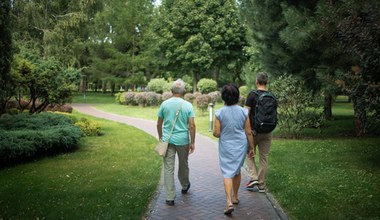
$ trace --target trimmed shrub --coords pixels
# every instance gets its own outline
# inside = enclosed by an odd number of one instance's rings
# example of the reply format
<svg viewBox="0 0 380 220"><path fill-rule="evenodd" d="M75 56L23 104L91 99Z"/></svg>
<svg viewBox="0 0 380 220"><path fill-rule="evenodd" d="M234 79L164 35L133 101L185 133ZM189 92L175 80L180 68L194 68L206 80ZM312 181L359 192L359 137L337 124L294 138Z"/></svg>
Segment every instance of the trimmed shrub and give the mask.
<svg viewBox="0 0 380 220"><path fill-rule="evenodd" d="M170 92L164 92L162 95L162 101L164 101L172 97L174 95Z"/></svg>
<svg viewBox="0 0 380 220"><path fill-rule="evenodd" d="M162 99L163 95L161 94L156 94L158 100L158 104L159 106L162 102Z"/></svg>
<svg viewBox="0 0 380 220"><path fill-rule="evenodd" d="M147 90L153 92L159 93L162 94L167 85L167 81L163 78L154 78L156 79L151 79L149 83L147 85Z"/></svg>
<svg viewBox="0 0 380 220"><path fill-rule="evenodd" d="M248 87L246 86L241 86L240 88L239 86L239 91L241 96L246 97L247 97L247 96L250 91Z"/></svg>
<svg viewBox="0 0 380 220"><path fill-rule="evenodd" d="M159 98L156 93L152 92L147 92L146 95L146 105L149 106L157 106L159 103Z"/></svg>
<svg viewBox="0 0 380 220"><path fill-rule="evenodd" d="M240 94L239 99L238 105L242 106L243 108L245 106L246 98L245 96L241 96Z"/></svg>
<svg viewBox="0 0 380 220"><path fill-rule="evenodd" d="M136 94L135 95L135 102L140 106L145 107L146 105L147 100L146 97L146 92L141 92Z"/></svg>
<svg viewBox="0 0 380 220"><path fill-rule="evenodd" d="M73 109L71 105L67 104L51 104L46 107L45 111L60 112L72 113L72 111Z"/></svg>
<svg viewBox="0 0 380 220"><path fill-rule="evenodd" d="M215 80L203 78L197 84L198 91L202 93L203 94L207 94L211 92L216 91L217 87L217 82Z"/></svg>
<svg viewBox="0 0 380 220"><path fill-rule="evenodd" d="M124 96L125 98L125 103L128 105L135 105L137 104L135 100L135 93L133 92L126 92Z"/></svg>
<svg viewBox="0 0 380 220"><path fill-rule="evenodd" d="M6 113L11 115L15 115L19 113L19 110L16 108L9 108L11 109L6 109Z"/></svg>
<svg viewBox="0 0 380 220"><path fill-rule="evenodd" d="M211 101L211 97L208 95L201 95L196 98L196 102L198 109L199 109L203 112L205 112L207 110L208 106Z"/></svg>
<svg viewBox="0 0 380 220"><path fill-rule="evenodd" d="M102 135L101 131L100 130L100 125L98 122L91 120L86 119L88 118L81 118L80 120L75 123L75 125L79 126L81 130L82 136L98 136Z"/></svg>
<svg viewBox="0 0 380 220"><path fill-rule="evenodd" d="M30 115L23 113L13 116L8 116L0 118L0 166L3 166L46 155L52 155L73 150L77 148L78 142L81 136L81 132L79 127L74 125L72 119L61 114L57 114L46 112L43 113Z"/></svg>
<svg viewBox="0 0 380 220"><path fill-rule="evenodd" d="M199 92L194 92L193 94L195 99L199 96L203 94Z"/></svg>
<svg viewBox="0 0 380 220"><path fill-rule="evenodd" d="M119 103L120 104L125 105L126 103L125 96L125 92L120 92L118 93L117 93L113 96L115 96L115 101Z"/></svg>
<svg viewBox="0 0 380 220"><path fill-rule="evenodd" d="M185 100L191 102L189 103L193 103L195 99L195 98L194 94L190 93L186 93L184 96L184 98Z"/></svg>
<svg viewBox="0 0 380 220"><path fill-rule="evenodd" d="M217 91L213 92L210 92L208 95L210 96L212 104L213 103L214 104L218 102L221 102L221 92Z"/></svg>

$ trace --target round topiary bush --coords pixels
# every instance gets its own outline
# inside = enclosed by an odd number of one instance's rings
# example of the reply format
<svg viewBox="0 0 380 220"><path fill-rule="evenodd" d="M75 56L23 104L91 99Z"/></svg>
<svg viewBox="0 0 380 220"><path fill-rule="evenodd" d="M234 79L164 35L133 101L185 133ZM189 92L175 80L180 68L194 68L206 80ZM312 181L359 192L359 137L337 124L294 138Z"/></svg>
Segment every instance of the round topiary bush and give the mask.
<svg viewBox="0 0 380 220"><path fill-rule="evenodd" d="M215 104L215 103L220 102L221 102L221 93L218 91L214 91L216 92L211 92L207 95L209 95L211 99L211 102Z"/></svg>
<svg viewBox="0 0 380 220"><path fill-rule="evenodd" d="M174 95L170 92L164 92L162 95L162 101L164 101L172 97Z"/></svg>
<svg viewBox="0 0 380 220"><path fill-rule="evenodd" d="M205 94L206 95L201 95L196 98L196 102L198 109L199 109L203 112L205 112L206 111L208 106L211 101L211 97L210 96Z"/></svg>
<svg viewBox="0 0 380 220"><path fill-rule="evenodd" d="M135 100L135 93L133 92L126 92L125 95L125 103L128 105L135 105L137 104Z"/></svg>
<svg viewBox="0 0 380 220"><path fill-rule="evenodd" d="M194 92L193 94L195 99L199 96L202 95L200 92Z"/></svg>
<svg viewBox="0 0 380 220"><path fill-rule="evenodd" d="M239 91L241 96L247 97L248 94L250 90L249 90L248 86L244 85L244 86L239 87Z"/></svg>
<svg viewBox="0 0 380 220"><path fill-rule="evenodd" d="M246 97L240 95L238 104L243 107L245 105Z"/></svg>
<svg viewBox="0 0 380 220"><path fill-rule="evenodd" d="M200 80L197 85L198 91L202 93L203 94L207 94L211 92L216 91L217 87L217 82L215 80L203 78L203 79Z"/></svg>
<svg viewBox="0 0 380 220"><path fill-rule="evenodd" d="M145 107L146 105L146 100L147 102L146 96L146 92L140 92L142 93L137 93L135 96L135 102L140 106Z"/></svg>
<svg viewBox="0 0 380 220"><path fill-rule="evenodd" d="M194 94L190 93L186 93L184 96L184 98L185 100L191 102L189 103L193 103L195 99L195 98Z"/></svg>
<svg viewBox="0 0 380 220"><path fill-rule="evenodd" d="M125 93L123 92L118 92L120 93L116 93L115 96L115 101L119 103L120 104L124 105L126 104L125 97Z"/></svg>
<svg viewBox="0 0 380 220"><path fill-rule="evenodd" d="M167 85L167 81L163 78L154 78L156 79L151 79L146 88L147 88L148 91L154 92L162 94L164 92Z"/></svg>
<svg viewBox="0 0 380 220"><path fill-rule="evenodd" d="M153 92L147 92L146 95L146 105L149 106L155 106L159 104L159 96L158 98L157 93Z"/></svg>

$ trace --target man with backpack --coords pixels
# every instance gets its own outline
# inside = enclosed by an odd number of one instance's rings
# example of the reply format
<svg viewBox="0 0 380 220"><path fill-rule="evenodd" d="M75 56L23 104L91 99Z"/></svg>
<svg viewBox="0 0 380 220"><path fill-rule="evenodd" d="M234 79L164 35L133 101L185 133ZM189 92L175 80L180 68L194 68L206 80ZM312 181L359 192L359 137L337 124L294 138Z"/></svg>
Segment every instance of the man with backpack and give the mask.
<svg viewBox="0 0 380 220"><path fill-rule="evenodd" d="M263 72L258 72L256 78L256 84L257 90L253 90L248 94L245 105L249 112L252 132L254 136L254 144L253 155L247 155L246 162L250 180L246 185L247 190L255 192L266 192L266 186L265 181L267 172L269 152L272 140L272 132L276 126L277 122L277 102L273 94L267 91L268 75ZM256 146L258 146L259 160L259 171L255 162Z"/></svg>

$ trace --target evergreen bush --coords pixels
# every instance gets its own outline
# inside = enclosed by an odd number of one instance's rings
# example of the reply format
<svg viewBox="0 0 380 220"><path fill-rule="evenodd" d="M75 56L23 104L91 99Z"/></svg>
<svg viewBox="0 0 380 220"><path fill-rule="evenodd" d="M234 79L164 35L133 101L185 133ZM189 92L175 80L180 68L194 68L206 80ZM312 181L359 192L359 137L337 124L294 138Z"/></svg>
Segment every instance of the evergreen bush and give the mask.
<svg viewBox="0 0 380 220"><path fill-rule="evenodd" d="M46 112L43 113L30 115L31 114L22 113L17 115L11 116L10 115L0 118L0 166L2 166L46 155L57 154L57 153L70 151L77 148L78 142L81 136L81 131L79 127L74 125L72 119L61 114L57 114Z"/></svg>
<svg viewBox="0 0 380 220"><path fill-rule="evenodd" d="M202 93L203 94L207 94L211 92L216 91L217 87L217 83L216 81L211 79L203 78L197 84L198 91Z"/></svg>

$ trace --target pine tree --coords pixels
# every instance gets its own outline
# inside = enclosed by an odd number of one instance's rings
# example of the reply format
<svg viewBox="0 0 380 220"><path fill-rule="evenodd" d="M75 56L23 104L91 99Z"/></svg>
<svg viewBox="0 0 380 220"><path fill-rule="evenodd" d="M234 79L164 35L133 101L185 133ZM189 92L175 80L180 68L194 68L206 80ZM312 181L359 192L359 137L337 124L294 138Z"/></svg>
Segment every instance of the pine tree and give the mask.
<svg viewBox="0 0 380 220"><path fill-rule="evenodd" d="M0 116L5 110L5 106L7 102L12 94L12 89L10 71L11 64L12 58L12 46L11 31L10 16L11 4L10 0L0 1L0 61Z"/></svg>

